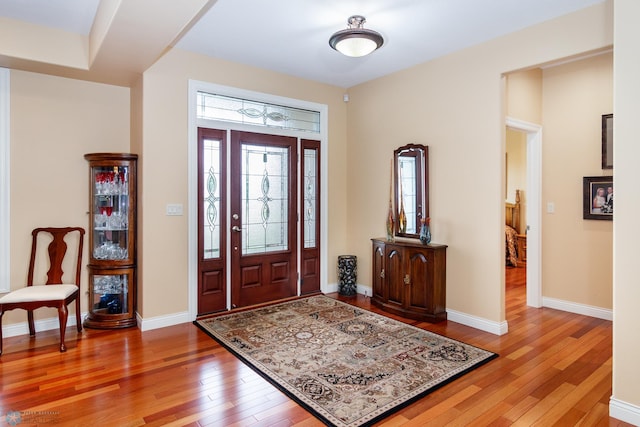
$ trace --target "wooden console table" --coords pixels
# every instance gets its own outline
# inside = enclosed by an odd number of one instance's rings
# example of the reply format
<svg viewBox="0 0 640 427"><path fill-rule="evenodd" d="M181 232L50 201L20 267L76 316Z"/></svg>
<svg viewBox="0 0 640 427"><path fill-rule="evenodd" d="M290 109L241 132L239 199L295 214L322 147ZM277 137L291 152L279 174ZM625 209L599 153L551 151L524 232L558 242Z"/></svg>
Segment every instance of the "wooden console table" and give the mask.
<svg viewBox="0 0 640 427"><path fill-rule="evenodd" d="M433 322L446 320L446 245L429 244L425 245L418 241L388 241L383 238L376 238L371 240L373 246L372 275L373 287L372 304L388 312L412 319Z"/></svg>

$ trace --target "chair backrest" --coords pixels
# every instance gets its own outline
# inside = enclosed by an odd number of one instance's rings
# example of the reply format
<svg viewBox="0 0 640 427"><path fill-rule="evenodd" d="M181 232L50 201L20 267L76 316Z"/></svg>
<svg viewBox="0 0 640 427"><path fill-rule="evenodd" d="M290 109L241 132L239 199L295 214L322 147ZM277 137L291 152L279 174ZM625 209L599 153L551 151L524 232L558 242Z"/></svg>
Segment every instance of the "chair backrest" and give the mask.
<svg viewBox="0 0 640 427"><path fill-rule="evenodd" d="M63 275L63 263L67 249L67 245L65 238L69 233L78 232L78 244L77 259L75 263L75 280L74 284L80 286L81 270L82 266L81 263L83 247L83 239L85 231L82 227L47 227L45 228L37 228L32 231L32 245L27 282L27 286L33 285L38 239L40 233L47 233L53 238L47 248L49 259L49 269L47 273L47 278L46 285L53 284L61 284Z"/></svg>

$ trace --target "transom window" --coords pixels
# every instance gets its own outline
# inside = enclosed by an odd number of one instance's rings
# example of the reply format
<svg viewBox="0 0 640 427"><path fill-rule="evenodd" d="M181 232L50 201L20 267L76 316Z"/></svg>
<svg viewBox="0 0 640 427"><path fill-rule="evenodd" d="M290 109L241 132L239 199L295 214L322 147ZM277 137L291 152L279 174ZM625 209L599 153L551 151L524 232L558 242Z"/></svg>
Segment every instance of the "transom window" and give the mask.
<svg viewBox="0 0 640 427"><path fill-rule="evenodd" d="M269 127L302 131L320 133L320 112L256 101L203 92L199 91L197 95L197 117L207 119Z"/></svg>

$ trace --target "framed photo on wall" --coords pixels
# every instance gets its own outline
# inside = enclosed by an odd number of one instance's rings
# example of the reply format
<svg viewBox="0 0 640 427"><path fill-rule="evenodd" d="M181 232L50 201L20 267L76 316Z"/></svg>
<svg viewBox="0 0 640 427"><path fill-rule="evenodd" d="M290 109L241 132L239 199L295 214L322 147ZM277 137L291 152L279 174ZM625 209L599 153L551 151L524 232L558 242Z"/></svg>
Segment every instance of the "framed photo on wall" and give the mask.
<svg viewBox="0 0 640 427"><path fill-rule="evenodd" d="M583 177L583 219L608 220L613 220L613 199L614 189L612 176L597 176L593 177Z"/></svg>
<svg viewBox="0 0 640 427"><path fill-rule="evenodd" d="M602 115L602 169L613 169L613 114Z"/></svg>

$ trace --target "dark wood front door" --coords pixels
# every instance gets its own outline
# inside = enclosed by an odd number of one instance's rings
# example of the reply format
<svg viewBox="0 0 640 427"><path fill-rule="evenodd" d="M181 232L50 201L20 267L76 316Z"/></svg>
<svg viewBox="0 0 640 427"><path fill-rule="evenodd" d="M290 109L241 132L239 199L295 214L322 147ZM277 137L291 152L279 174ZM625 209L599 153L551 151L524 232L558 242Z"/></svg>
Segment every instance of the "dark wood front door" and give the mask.
<svg viewBox="0 0 640 427"><path fill-rule="evenodd" d="M231 216L229 220L231 230L231 308L243 307L293 296L297 294L297 167L297 138L237 131L231 131L231 138L230 196Z"/></svg>

